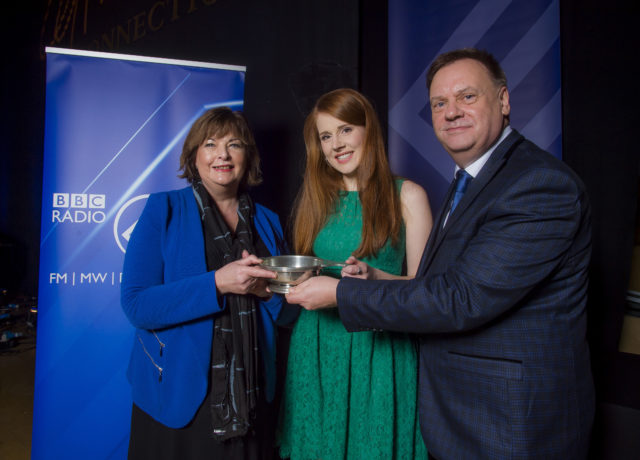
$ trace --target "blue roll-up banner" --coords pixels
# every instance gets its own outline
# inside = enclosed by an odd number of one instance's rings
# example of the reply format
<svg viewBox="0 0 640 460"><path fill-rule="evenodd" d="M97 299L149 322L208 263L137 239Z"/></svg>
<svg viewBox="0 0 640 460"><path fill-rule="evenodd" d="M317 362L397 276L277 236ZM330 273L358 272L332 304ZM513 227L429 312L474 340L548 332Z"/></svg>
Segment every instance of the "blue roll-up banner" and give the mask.
<svg viewBox="0 0 640 460"><path fill-rule="evenodd" d="M453 177L454 165L436 138L432 128L426 81L426 72L430 63L440 53L463 47L475 47L489 51L498 59L507 76L511 105L510 125L540 146L561 158L561 98L559 0L393 0L389 5L389 153L394 172L420 182L428 192L432 206L437 210Z"/></svg>
<svg viewBox="0 0 640 460"><path fill-rule="evenodd" d="M46 110L36 367L32 452L32 459L125 459L128 444L131 404L130 389L125 374L133 339L133 329L122 312L119 299L122 262L128 239L149 193L186 186L186 181L177 178L182 143L192 123L208 108L225 105L239 110L243 106L245 67L47 48Z"/></svg>

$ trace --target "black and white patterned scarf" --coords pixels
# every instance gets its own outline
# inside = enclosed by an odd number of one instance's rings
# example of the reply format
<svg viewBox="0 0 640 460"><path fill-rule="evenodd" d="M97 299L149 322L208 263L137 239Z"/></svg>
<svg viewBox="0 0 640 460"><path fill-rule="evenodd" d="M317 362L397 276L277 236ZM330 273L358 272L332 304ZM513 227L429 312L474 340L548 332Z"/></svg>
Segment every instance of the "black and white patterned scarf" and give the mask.
<svg viewBox="0 0 640 460"><path fill-rule="evenodd" d="M259 359L258 352L257 299L251 295L226 294L226 308L215 317L211 365L211 384L210 393L213 437L220 441L244 435L249 431L254 417L257 400ZM207 269L215 270L242 257L242 251L246 250L255 255L252 227L254 208L250 197L245 193L239 196L238 213L239 219L234 235L229 229L216 205L201 182L193 183L194 193L199 204L203 224Z"/></svg>

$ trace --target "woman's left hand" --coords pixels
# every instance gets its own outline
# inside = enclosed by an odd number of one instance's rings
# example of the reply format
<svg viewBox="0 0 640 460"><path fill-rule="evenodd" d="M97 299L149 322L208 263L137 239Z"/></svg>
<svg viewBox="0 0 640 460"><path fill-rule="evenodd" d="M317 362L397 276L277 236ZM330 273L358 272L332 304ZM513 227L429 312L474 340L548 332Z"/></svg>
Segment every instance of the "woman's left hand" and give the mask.
<svg viewBox="0 0 640 460"><path fill-rule="evenodd" d="M376 279L376 269L368 265L368 264L357 259L353 256L350 256L346 261L346 266L342 269L341 274L342 277L351 277L363 279Z"/></svg>

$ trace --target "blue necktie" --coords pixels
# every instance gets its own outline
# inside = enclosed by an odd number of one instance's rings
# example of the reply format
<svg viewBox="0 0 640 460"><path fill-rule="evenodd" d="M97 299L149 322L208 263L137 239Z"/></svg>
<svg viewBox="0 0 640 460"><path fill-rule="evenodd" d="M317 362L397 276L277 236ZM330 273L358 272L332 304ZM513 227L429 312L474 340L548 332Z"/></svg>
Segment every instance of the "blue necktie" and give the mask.
<svg viewBox="0 0 640 460"><path fill-rule="evenodd" d="M463 169L461 169L456 173L455 186L455 191L452 200L451 209L450 207L449 215L451 215L455 208L462 198L466 190L469 183L473 177Z"/></svg>

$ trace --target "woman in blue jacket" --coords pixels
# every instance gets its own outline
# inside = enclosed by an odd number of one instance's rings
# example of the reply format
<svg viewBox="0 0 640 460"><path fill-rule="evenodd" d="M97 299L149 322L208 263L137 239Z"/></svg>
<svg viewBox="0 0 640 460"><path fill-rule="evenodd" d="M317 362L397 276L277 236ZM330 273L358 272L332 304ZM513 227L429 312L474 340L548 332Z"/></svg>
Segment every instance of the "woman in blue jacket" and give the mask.
<svg viewBox="0 0 640 460"><path fill-rule="evenodd" d="M251 200L246 189L261 182L259 157L254 139L243 115L226 108L215 108L208 111L195 122L186 138L180 160L181 176L192 185L183 189L151 195L130 239L124 263L121 302L127 316L136 329L128 374L132 387L133 402L129 459L271 458L276 409L272 405L275 388L275 324L282 316L283 297L267 291L266 284L272 273L257 266L262 257L280 254L284 249L282 229L277 215Z"/></svg>

